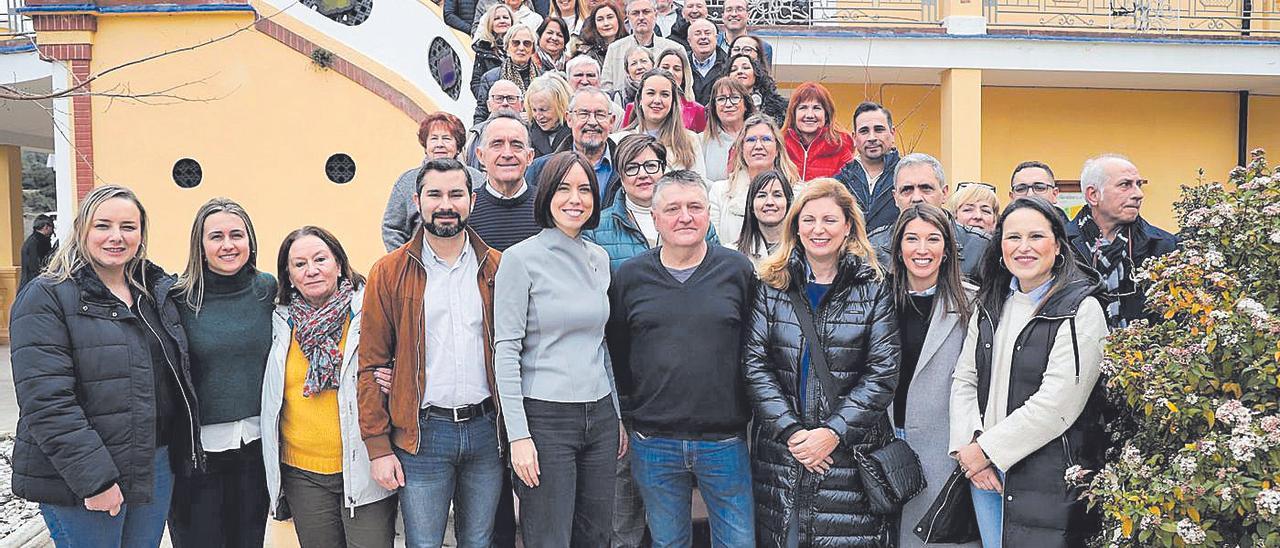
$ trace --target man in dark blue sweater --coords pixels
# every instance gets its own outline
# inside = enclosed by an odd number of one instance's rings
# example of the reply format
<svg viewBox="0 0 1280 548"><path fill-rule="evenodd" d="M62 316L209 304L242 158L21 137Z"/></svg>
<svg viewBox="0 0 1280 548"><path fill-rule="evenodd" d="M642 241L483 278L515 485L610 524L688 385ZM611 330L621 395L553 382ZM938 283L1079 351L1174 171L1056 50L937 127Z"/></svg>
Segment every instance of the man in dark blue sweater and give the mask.
<svg viewBox="0 0 1280 548"><path fill-rule="evenodd" d="M610 291L611 314L606 332L625 418L631 425L632 470L643 500L650 531L656 546L689 546L691 541L691 496L695 480L707 505L715 546L753 546L754 540L750 465L745 433L749 413L741 369L741 356L753 292L754 275L751 262L738 252L704 241L710 224L708 195L699 175L689 171L677 171L664 176L654 187L652 210L662 246L637 255L617 268Z"/></svg>
<svg viewBox="0 0 1280 548"><path fill-rule="evenodd" d="M491 118L479 139L477 154L484 166L488 177L486 185L476 192L476 199L468 224L490 247L501 251L539 232L541 228L534 220L533 209L535 181L525 181L525 171L532 159L533 150L527 126L511 111L500 111Z"/></svg>

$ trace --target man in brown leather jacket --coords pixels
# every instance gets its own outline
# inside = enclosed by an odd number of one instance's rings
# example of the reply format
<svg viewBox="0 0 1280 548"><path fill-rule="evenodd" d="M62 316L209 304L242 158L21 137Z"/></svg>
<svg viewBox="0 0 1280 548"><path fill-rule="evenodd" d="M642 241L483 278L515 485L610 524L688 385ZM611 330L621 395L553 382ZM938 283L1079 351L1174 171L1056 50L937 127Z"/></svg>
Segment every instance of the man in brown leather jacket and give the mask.
<svg viewBox="0 0 1280 548"><path fill-rule="evenodd" d="M419 173L414 200L424 223L411 240L378 261L371 270L365 295L358 373L359 423L372 465L373 479L387 489L399 489L408 546L441 546L451 504L454 508L458 546L490 546L507 468L503 460L492 352L493 322L493 282L501 256L465 225L474 203L472 184L462 164L450 159L428 161ZM377 377L379 371L390 373L389 388L385 393Z"/></svg>

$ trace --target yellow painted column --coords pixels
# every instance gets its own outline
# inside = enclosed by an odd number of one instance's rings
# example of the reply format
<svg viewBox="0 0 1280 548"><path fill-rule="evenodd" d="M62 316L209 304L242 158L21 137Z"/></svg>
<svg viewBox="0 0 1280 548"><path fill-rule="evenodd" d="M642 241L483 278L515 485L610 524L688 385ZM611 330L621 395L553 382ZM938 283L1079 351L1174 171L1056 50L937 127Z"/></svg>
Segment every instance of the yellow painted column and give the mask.
<svg viewBox="0 0 1280 548"><path fill-rule="evenodd" d="M942 139L940 160L946 172L949 183L954 187L954 183L960 181L981 181L981 136L982 71L978 69L949 69L942 72L941 127Z"/></svg>
<svg viewBox="0 0 1280 548"><path fill-rule="evenodd" d="M19 263L23 238L22 171L21 152L18 146L0 145L0 343L7 344L9 340L9 310L16 296L19 277Z"/></svg>

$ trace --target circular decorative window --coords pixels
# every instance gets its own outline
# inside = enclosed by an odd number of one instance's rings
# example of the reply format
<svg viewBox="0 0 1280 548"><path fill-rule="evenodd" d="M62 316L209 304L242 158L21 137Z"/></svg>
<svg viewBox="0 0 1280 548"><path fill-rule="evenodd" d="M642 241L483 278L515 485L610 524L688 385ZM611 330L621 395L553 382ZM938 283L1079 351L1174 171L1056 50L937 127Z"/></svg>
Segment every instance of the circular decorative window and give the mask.
<svg viewBox="0 0 1280 548"><path fill-rule="evenodd" d="M200 184L202 180L202 168L198 162L189 158L183 158L175 163L172 169L172 178L177 185L182 188L193 188Z"/></svg>
<svg viewBox="0 0 1280 548"><path fill-rule="evenodd" d="M353 180L356 172L356 166L354 161L349 155L342 153L338 153L329 157L325 165L326 176L333 182L339 184L344 184Z"/></svg>
<svg viewBox="0 0 1280 548"><path fill-rule="evenodd" d="M315 10L325 16L339 23L349 26L356 26L366 21L372 12L373 0L300 0L303 4Z"/></svg>
<svg viewBox="0 0 1280 548"><path fill-rule="evenodd" d="M462 77L461 70L461 62L459 56L452 46L441 37L436 37L431 42L428 55L429 68L433 77L445 92L453 99L458 99L460 94Z"/></svg>

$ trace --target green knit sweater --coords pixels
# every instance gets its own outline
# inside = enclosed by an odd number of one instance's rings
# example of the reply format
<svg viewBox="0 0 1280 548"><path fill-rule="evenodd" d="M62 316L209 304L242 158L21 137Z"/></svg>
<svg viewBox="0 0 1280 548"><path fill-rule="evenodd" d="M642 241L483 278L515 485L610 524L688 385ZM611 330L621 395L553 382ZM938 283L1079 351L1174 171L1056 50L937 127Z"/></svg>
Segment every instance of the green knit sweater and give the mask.
<svg viewBox="0 0 1280 548"><path fill-rule="evenodd" d="M264 371L272 340L272 315L277 284L273 276L245 268L234 276L224 276L205 270L203 303L198 314L179 299L179 309L189 341L191 373L194 380L202 425L231 422L259 415Z"/></svg>

